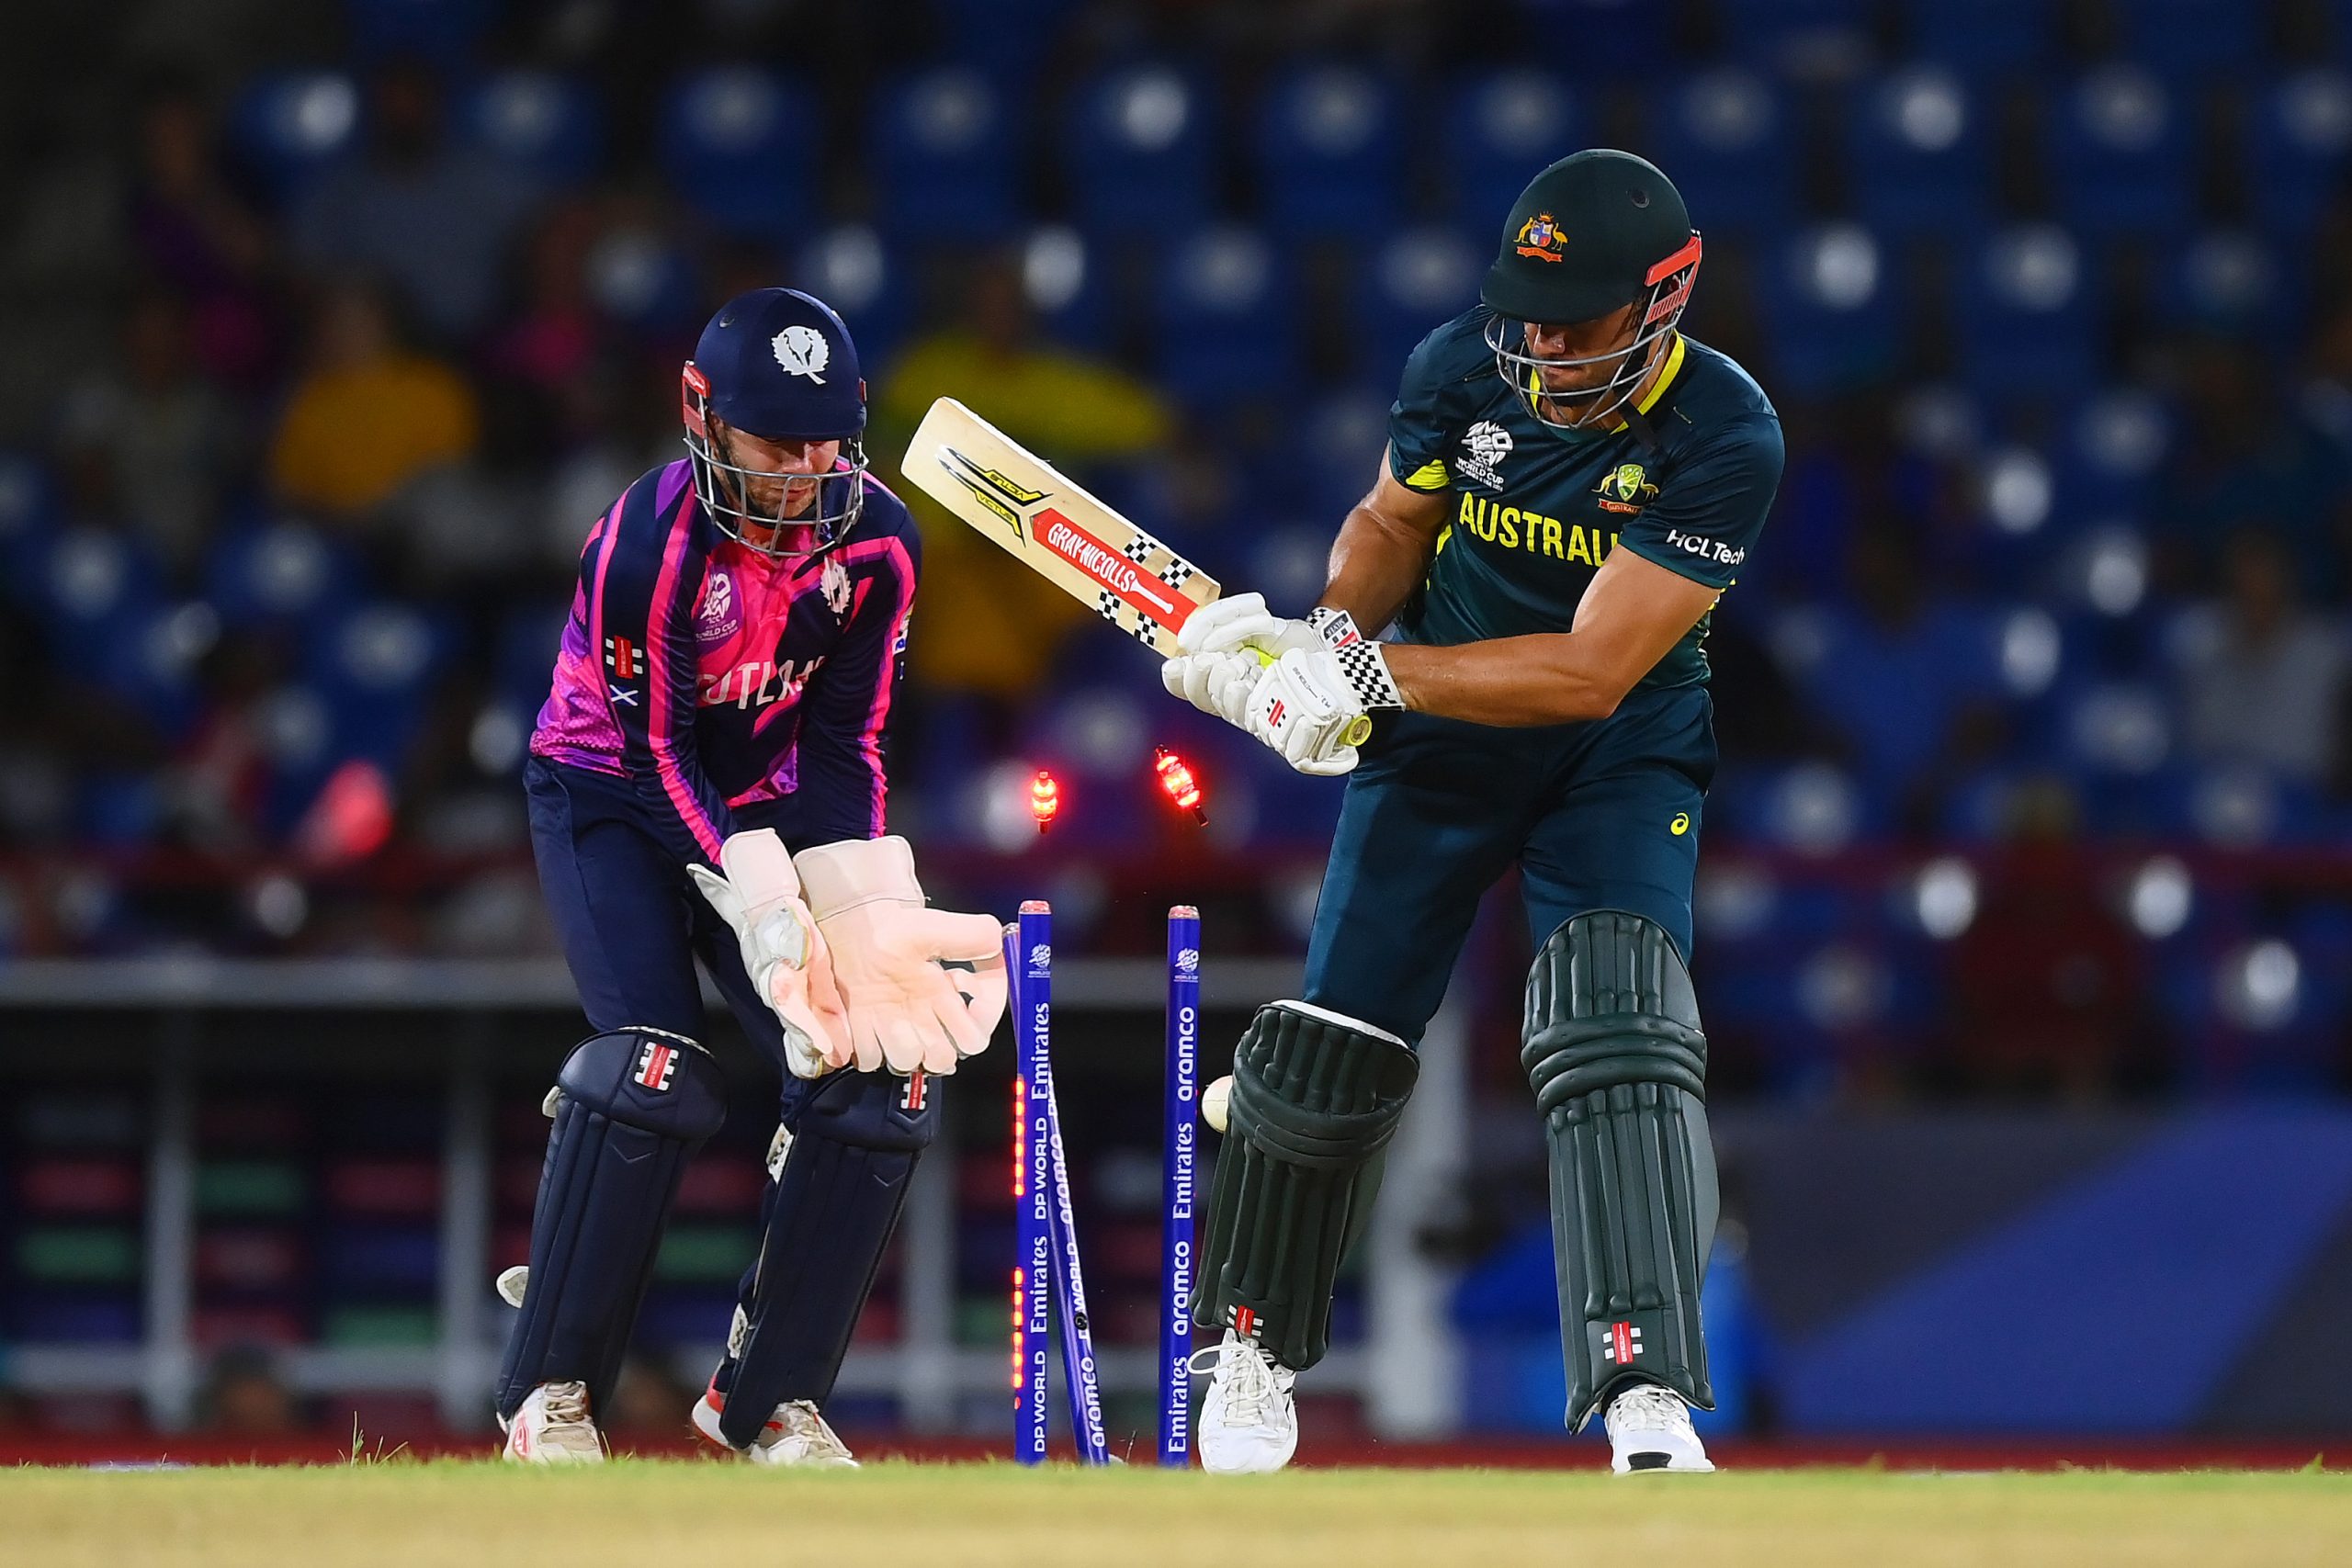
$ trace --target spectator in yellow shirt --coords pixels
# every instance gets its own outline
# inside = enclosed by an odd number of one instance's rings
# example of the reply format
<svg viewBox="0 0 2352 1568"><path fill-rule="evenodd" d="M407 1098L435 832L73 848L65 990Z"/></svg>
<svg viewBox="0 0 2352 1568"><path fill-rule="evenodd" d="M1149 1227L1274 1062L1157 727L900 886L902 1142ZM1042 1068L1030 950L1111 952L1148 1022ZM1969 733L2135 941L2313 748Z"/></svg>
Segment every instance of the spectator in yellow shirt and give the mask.
<svg viewBox="0 0 2352 1568"><path fill-rule="evenodd" d="M936 397L954 396L1023 444L1083 476L1088 465L1135 461L1159 449L1171 434L1171 414L1148 387L1115 367L1037 341L1015 260L1001 254L985 258L970 274L965 308L951 326L908 347L881 385L876 403L876 452L898 452ZM926 631L912 639L913 673L931 689L1011 699L1035 689L1070 627L1087 615L1083 607L911 490L903 491L922 527L927 578L955 586L925 599Z"/></svg>
<svg viewBox="0 0 2352 1568"><path fill-rule="evenodd" d="M268 473L280 499L331 521L362 522L422 472L469 455L478 440L479 416L474 393L459 373L437 360L401 348L381 297L366 286L346 283L329 291L321 303L313 328L309 369L291 393L272 444Z"/></svg>

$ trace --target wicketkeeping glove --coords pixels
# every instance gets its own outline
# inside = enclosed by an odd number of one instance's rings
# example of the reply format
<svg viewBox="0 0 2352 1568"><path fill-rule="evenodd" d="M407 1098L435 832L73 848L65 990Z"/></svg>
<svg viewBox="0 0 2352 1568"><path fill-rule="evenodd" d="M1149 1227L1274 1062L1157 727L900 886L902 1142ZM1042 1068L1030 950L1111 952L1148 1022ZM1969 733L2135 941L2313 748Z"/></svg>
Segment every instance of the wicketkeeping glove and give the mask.
<svg viewBox="0 0 2352 1568"><path fill-rule="evenodd" d="M849 1023L824 936L801 896L802 886L788 852L773 829L758 829L732 834L722 843L719 857L723 874L690 864L689 875L707 900L737 934L744 967L758 995L775 1013L782 1027L787 1068L797 1077L814 1079L851 1060Z"/></svg>
<svg viewBox="0 0 2352 1568"><path fill-rule="evenodd" d="M927 909L906 840L892 836L870 840L847 840L803 851L795 860L819 928L831 949L835 976L847 1009L853 1059L861 1071L953 1073L959 1059L985 1049L1008 996L1000 925L992 917ZM944 968L946 964L970 964L970 970Z"/></svg>

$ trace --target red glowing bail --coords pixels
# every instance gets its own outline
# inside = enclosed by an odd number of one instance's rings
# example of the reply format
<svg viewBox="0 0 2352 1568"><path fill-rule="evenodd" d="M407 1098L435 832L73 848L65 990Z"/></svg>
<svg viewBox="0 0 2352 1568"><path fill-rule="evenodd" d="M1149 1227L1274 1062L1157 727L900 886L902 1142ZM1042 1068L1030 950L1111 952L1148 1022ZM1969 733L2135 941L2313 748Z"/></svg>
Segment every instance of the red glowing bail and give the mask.
<svg viewBox="0 0 2352 1568"><path fill-rule="evenodd" d="M1190 767L1178 756L1164 747L1155 747L1154 766L1161 789L1177 807L1190 812L1197 824L1205 825L1206 818L1201 789Z"/></svg>
<svg viewBox="0 0 2352 1568"><path fill-rule="evenodd" d="M1049 829L1059 808L1058 786L1049 772L1041 769L1036 773L1030 785L1030 809L1042 835Z"/></svg>

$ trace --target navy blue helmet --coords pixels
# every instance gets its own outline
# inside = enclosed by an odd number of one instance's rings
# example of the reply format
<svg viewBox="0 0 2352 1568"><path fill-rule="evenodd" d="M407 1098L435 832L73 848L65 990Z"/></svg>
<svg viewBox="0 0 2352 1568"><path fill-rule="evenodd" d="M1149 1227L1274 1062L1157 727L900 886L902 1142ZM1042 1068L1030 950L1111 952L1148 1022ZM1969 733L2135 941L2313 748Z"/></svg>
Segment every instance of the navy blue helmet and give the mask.
<svg viewBox="0 0 2352 1568"><path fill-rule="evenodd" d="M765 554L797 558L820 554L847 538L862 513L867 460L863 446L867 395L854 344L841 317L823 302L799 290L772 288L749 291L725 303L707 325L682 373L682 410L696 493L706 512L724 533ZM731 448L730 434L738 433L772 441L840 441L840 458L809 491L807 474L747 466ZM767 506L755 501L755 485L782 480L784 500Z"/></svg>

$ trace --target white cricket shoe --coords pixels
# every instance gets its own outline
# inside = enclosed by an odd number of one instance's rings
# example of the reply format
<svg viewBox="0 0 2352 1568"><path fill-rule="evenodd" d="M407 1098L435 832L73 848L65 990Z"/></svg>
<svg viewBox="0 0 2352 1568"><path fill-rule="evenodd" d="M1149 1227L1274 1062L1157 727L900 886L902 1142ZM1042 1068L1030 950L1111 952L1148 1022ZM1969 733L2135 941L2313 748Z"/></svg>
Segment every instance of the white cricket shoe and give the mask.
<svg viewBox="0 0 2352 1568"><path fill-rule="evenodd" d="M1617 1474L1649 1472L1712 1472L1714 1469L1693 1429L1688 1405L1678 1393L1656 1383L1638 1383L1612 1399L1604 1420L1612 1449L1611 1472Z"/></svg>
<svg viewBox="0 0 2352 1568"><path fill-rule="evenodd" d="M591 1418L585 1382L570 1381L537 1384L512 1418L501 1418L506 1439L502 1457L511 1462L542 1464L602 1463L606 1457L603 1438Z"/></svg>
<svg viewBox="0 0 2352 1568"><path fill-rule="evenodd" d="M1194 1353L1189 1370L1212 1374L1196 1425L1196 1445L1204 1470L1214 1474L1263 1473L1278 1471L1288 1463L1296 1450L1298 1433L1294 1392L1296 1372L1275 1362L1262 1348L1227 1329L1221 1343Z"/></svg>
<svg viewBox="0 0 2352 1568"><path fill-rule="evenodd" d="M720 1421L725 1398L713 1387L695 1404L691 1419L694 1429L706 1441L756 1464L815 1469L859 1468L858 1462L822 1417L814 1404L807 1401L786 1401L775 1406L752 1448L735 1450L721 1433Z"/></svg>

